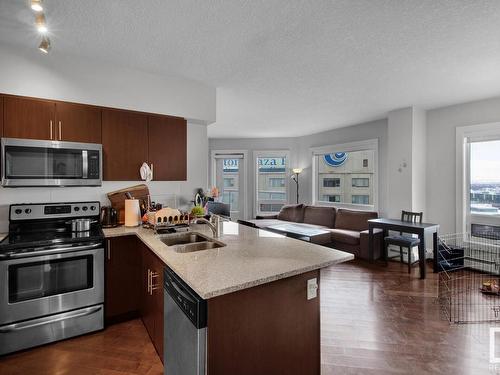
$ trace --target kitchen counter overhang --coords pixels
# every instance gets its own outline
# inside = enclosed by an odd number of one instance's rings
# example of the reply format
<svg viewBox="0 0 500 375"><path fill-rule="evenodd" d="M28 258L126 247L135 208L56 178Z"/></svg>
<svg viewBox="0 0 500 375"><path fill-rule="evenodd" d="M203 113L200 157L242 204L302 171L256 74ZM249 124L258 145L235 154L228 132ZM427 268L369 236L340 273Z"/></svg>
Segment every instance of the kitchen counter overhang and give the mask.
<svg viewBox="0 0 500 375"><path fill-rule="evenodd" d="M106 238L131 235L135 235L185 282L204 299L208 299L319 269L354 259L353 255L345 252L293 239L266 231L245 226L232 222L222 222L221 227L221 232L217 240L227 245L219 248L185 253L180 253L175 251L174 247L168 246L161 241L160 235L154 234L153 230L140 227L131 228L127 227L120 227L103 230ZM212 237L211 230L204 224L191 225L191 231L200 233Z"/></svg>

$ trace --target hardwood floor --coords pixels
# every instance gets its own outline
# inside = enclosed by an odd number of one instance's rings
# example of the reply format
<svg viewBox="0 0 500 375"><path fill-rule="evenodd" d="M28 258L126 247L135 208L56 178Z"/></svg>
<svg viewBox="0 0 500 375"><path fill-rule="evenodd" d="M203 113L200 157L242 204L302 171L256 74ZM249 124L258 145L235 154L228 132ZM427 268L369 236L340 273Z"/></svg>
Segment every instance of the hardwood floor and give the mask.
<svg viewBox="0 0 500 375"><path fill-rule="evenodd" d="M454 325L443 319L436 299L438 290L437 274L433 274L429 263L426 280L420 280L418 276L418 267L414 267L411 274L407 274L407 266L396 262L389 262L388 268L378 264L372 265L359 260L324 269L321 275L321 291L322 375L339 374L388 374L393 373L416 374L490 374L489 361L489 324Z"/></svg>
<svg viewBox="0 0 500 375"><path fill-rule="evenodd" d="M489 324L451 325L441 317L439 306L436 302L437 290L437 276L429 269L427 280L419 280L417 266L409 276L406 266L392 261L388 267L373 265L360 261L354 261L324 269L321 275L321 317L322 375L339 374L390 374L394 373L415 374L491 374L489 366ZM158 375L163 373L163 368L141 320L137 319L109 327L104 331L0 358L0 375L19 374L105 374L114 375L137 374Z"/></svg>
<svg viewBox="0 0 500 375"><path fill-rule="evenodd" d="M140 319L134 320L111 326L103 331L67 340L11 355L0 359L0 375L25 375L29 374L44 375L85 375L89 374L110 375L125 375L134 374L157 375L163 374L163 366Z"/></svg>

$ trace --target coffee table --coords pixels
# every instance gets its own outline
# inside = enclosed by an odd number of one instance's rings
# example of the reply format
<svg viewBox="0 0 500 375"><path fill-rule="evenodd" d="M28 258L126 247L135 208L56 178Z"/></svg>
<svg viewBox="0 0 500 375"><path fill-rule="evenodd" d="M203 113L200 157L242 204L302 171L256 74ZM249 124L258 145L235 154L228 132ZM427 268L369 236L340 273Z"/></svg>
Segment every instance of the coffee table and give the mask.
<svg viewBox="0 0 500 375"><path fill-rule="evenodd" d="M330 231L319 228L314 228L308 227L298 224L276 224L262 228L264 229L287 236L288 237L297 239L317 244L323 244L331 242L331 235Z"/></svg>

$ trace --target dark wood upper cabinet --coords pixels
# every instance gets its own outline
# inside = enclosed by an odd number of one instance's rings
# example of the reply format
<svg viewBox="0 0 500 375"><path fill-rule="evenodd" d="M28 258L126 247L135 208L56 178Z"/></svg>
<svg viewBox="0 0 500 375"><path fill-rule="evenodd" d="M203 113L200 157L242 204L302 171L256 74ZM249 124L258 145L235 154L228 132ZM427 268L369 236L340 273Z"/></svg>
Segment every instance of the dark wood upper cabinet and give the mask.
<svg viewBox="0 0 500 375"><path fill-rule="evenodd" d="M0 98L0 137L4 136L3 135L3 121L4 119L3 112L4 99L1 95Z"/></svg>
<svg viewBox="0 0 500 375"><path fill-rule="evenodd" d="M27 138L32 139L55 140L55 103L47 100L5 96L4 99L4 129L3 136L11 138Z"/></svg>
<svg viewBox="0 0 500 375"><path fill-rule="evenodd" d="M106 285L106 296L105 300L106 308L106 321L120 320L123 317L137 316L140 308L141 278L141 270L139 266L141 259L141 255L136 236L126 236L113 238L107 240L106 259L105 267L106 275L105 279Z"/></svg>
<svg viewBox="0 0 500 375"><path fill-rule="evenodd" d="M153 181L187 181L187 120L178 117L151 114L66 102L15 96L4 94L0 99L0 136L4 137L92 143L103 143L103 179L110 181L137 181L141 179L139 170L144 161L153 166Z"/></svg>
<svg viewBox="0 0 500 375"><path fill-rule="evenodd" d="M104 180L125 181L129 181L140 180L139 170L143 162L148 162L148 120L147 115L130 111L120 110L102 109L102 126L103 164Z"/></svg>
<svg viewBox="0 0 500 375"><path fill-rule="evenodd" d="M148 118L148 129L149 131L148 144L149 155L148 162L153 165L153 180L160 181L185 181L187 178L187 124L185 119L167 116L151 115Z"/></svg>
<svg viewBox="0 0 500 375"><path fill-rule="evenodd" d="M55 132L55 136L57 140L76 142L101 143L101 108L93 106L61 102L56 102Z"/></svg>

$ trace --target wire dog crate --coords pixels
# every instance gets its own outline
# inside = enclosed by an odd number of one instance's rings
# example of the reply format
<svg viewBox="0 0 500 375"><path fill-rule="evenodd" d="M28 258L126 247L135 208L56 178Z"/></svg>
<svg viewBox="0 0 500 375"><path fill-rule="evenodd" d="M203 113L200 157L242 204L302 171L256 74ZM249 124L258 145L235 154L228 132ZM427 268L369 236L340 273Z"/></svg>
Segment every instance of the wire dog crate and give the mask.
<svg viewBox="0 0 500 375"><path fill-rule="evenodd" d="M500 322L500 241L497 235L482 234L481 236L473 236L469 233L444 235L439 237L437 255L439 274L439 286L438 297L443 313L450 322L457 323Z"/></svg>

